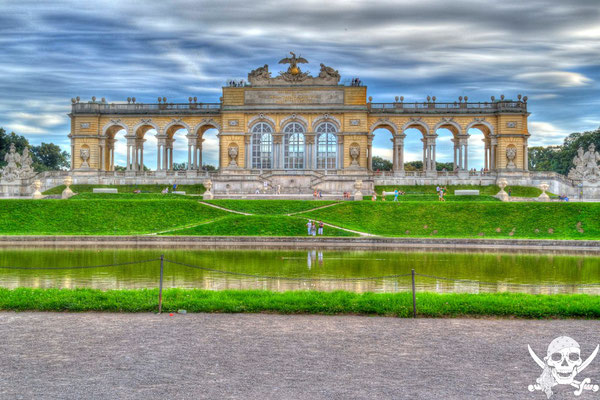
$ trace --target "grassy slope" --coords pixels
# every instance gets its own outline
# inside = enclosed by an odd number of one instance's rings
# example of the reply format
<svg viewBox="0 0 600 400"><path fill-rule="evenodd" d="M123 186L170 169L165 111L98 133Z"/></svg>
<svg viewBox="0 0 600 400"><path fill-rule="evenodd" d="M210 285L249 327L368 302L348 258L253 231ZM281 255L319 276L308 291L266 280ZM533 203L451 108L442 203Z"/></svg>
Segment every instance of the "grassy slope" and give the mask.
<svg viewBox="0 0 600 400"><path fill-rule="evenodd" d="M220 206L232 210L254 214L274 215L278 214L282 215L304 211L331 204L336 203L335 201L294 200L211 200L206 202Z"/></svg>
<svg viewBox="0 0 600 400"><path fill-rule="evenodd" d="M176 227L183 227L192 223L224 216L225 212L188 200L171 200L166 202L162 200L98 200L76 201L52 200L2 200L0 210L0 234L135 234L150 233Z"/></svg>
<svg viewBox="0 0 600 400"><path fill-rule="evenodd" d="M375 189L377 193L381 193L383 191L388 191L392 192L396 189L406 192L406 194L431 194L436 195L436 185L420 185L402 186L404 185L392 186L389 185L385 186L376 186ZM481 186L483 185L447 185L448 194L453 195L455 190L479 190L481 195L495 196L499 191L499 187L495 185ZM535 187L515 186L506 186L505 191L512 189L511 195L517 197L537 197L542 193L540 189Z"/></svg>
<svg viewBox="0 0 600 400"><path fill-rule="evenodd" d="M513 203L491 202L440 203L432 202L425 203L361 202L348 202L337 206L309 212L302 215L348 228L381 235L392 236L480 237L481 232L485 237L504 238L600 239L600 203ZM583 234L577 231L577 222L582 222ZM549 233L548 229L553 229L553 233ZM502 232L495 232L498 227ZM508 235L513 230L514 236Z"/></svg>
<svg viewBox="0 0 600 400"><path fill-rule="evenodd" d="M291 217L278 215L272 216L259 215L255 216L231 215L211 223L190 228L166 233L168 235L188 235L211 236L307 236L307 220L299 217ZM334 228L324 227L324 236L356 236L358 235Z"/></svg>
<svg viewBox="0 0 600 400"><path fill-rule="evenodd" d="M153 193L160 193L167 186L171 191L173 185L157 184L155 185L71 185L70 187L73 192L78 193L92 193L94 188L117 188L119 193L133 193L134 190L141 190L142 192ZM202 194L206 190L202 184L198 184L194 185L177 185L177 191L184 191L188 194ZM61 194L65 187L64 185L60 185L43 192L43 194L50 195Z"/></svg>
<svg viewBox="0 0 600 400"><path fill-rule="evenodd" d="M445 201L456 202L470 202L477 201L475 202L488 201L501 201L493 196L486 195L474 196L465 196L445 195L444 197ZM439 201L438 195L434 194L406 194L404 195L398 196L398 201L405 202L414 202L435 201ZM393 201L394 195L386 195L386 201ZM371 201L371 197L366 195L362 201ZM377 201L381 201L383 197L378 195Z"/></svg>
<svg viewBox="0 0 600 400"><path fill-rule="evenodd" d="M356 314L407 317L412 316L412 295L408 292L389 294L366 293L362 294L341 291L331 292L301 291L280 293L267 291L247 290L234 291L230 290L220 291L168 289L163 292L163 310L170 313L184 308L189 312L274 312L286 314ZM580 295L535 295L511 293L493 294L451 294L417 293L417 315L429 317L494 316L528 318L553 318L557 317L600 318L600 296ZM103 291L95 289L77 289L73 290L20 288L11 290L2 288L0 292L0 310L6 310L137 312L152 312L158 309L158 289L152 289Z"/></svg>

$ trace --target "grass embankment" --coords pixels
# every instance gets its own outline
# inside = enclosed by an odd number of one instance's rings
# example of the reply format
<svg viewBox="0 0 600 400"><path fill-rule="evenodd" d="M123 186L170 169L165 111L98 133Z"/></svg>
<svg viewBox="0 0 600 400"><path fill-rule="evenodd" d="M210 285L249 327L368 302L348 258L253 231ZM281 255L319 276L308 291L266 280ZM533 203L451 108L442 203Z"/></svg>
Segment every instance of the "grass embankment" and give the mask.
<svg viewBox="0 0 600 400"><path fill-rule="evenodd" d="M444 196L445 201L454 202L478 202L501 201L493 196L486 195L472 196L457 196L450 194ZM398 196L398 201L403 202L424 202L439 201L439 195L435 194L407 194ZM385 195L386 201L393 201L395 195ZM372 201L371 196L365 196L362 201ZM382 201L382 197L378 193L377 201Z"/></svg>
<svg viewBox="0 0 600 400"><path fill-rule="evenodd" d="M429 202L425 203L361 202L347 202L336 206L304 213L303 216L322 220L342 227L384 236L468 238L478 237L507 238L572 239L600 239L600 203L514 203L492 202L465 202L449 203Z"/></svg>
<svg viewBox="0 0 600 400"><path fill-rule="evenodd" d="M167 235L187 235L210 236L307 236L307 220L302 218L289 216L275 215L270 216L262 215L254 215L250 216L240 215L234 215L214 221L208 224L203 224L195 227L164 233ZM324 236L359 236L356 234L325 226L324 229Z"/></svg>
<svg viewBox="0 0 600 400"><path fill-rule="evenodd" d="M272 312L286 314L351 314L408 317L412 317L412 294L408 292L390 294L356 293L342 291L330 292L305 291L285 292L276 292L253 290L234 290L218 291L174 289L166 289L163 293L163 312L174 312L183 308L188 312L209 312L242 313ZM417 293L417 314L422 317L473 317L490 316L528 318L600 318L600 296L580 295L537 295L510 293L492 294L451 294ZM0 310L29 311L60 311L155 312L158 307L158 289L151 289L102 291L95 289L41 289L20 288L16 289L0 289Z"/></svg>
<svg viewBox="0 0 600 400"><path fill-rule="evenodd" d="M76 184L70 186L71 190L76 193L92 193L94 188L117 188L119 193L132 193L136 190L139 190L143 193L160 193L166 186L171 192L173 185L164 184L144 185L94 185ZM205 192L205 187L201 184L196 184L194 185L177 185L177 191L183 191L187 194L201 194ZM59 195L67 187L61 184L42 193L45 195Z"/></svg>
<svg viewBox="0 0 600 400"><path fill-rule="evenodd" d="M406 194L431 194L436 195L436 187L439 185L399 185L397 186L389 185L383 186L375 186L375 190L379 195L383 191L387 191L392 192L396 189L406 192ZM448 191L448 194L453 195L455 190L479 190L480 195L495 196L501 189L496 185L444 185ZM515 197L538 197L542 192L539 188L535 187L519 186L508 186L504 189L507 193L511 189L511 195Z"/></svg>
<svg viewBox="0 0 600 400"><path fill-rule="evenodd" d="M336 203L335 201L293 200L210 200L205 202L232 210L253 214L268 215L282 215L300 212Z"/></svg>
<svg viewBox="0 0 600 400"><path fill-rule="evenodd" d="M97 200L75 201L53 200L3 200L0 209L0 234L9 235L119 235L152 233L187 226L227 215L228 213L193 201L172 199L168 201L147 199L139 201L125 200Z"/></svg>

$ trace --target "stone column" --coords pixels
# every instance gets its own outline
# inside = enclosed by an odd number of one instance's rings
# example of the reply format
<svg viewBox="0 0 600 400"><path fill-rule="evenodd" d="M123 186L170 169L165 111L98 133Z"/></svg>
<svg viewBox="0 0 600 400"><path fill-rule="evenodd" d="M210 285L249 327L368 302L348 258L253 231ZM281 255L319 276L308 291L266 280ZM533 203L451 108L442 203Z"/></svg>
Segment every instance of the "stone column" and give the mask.
<svg viewBox="0 0 600 400"><path fill-rule="evenodd" d="M337 154L338 164L338 168L340 169L344 169L344 136L340 134L337 135L338 150Z"/></svg>
<svg viewBox="0 0 600 400"><path fill-rule="evenodd" d="M457 170L457 151L458 153L457 145L458 139L454 138L453 140L452 138L453 145L454 143L453 150L454 155L453 162L453 170Z"/></svg>
<svg viewBox="0 0 600 400"><path fill-rule="evenodd" d="M204 140L200 137L198 140L196 147L197 155L197 162L196 167L197 169L201 169L203 165L202 156L202 150L203 146L202 144Z"/></svg>
<svg viewBox="0 0 600 400"><path fill-rule="evenodd" d="M169 152L169 170L172 171L173 171L173 161L174 151L173 147L170 147Z"/></svg>
<svg viewBox="0 0 600 400"><path fill-rule="evenodd" d="M246 133L244 142L245 146L244 145L245 152L244 150L245 157L245 161L244 165L246 169L250 169L251 167L251 135L250 133Z"/></svg>
<svg viewBox="0 0 600 400"><path fill-rule="evenodd" d="M114 143L109 150L110 152L110 167L109 165L110 171L114 171Z"/></svg>
<svg viewBox="0 0 600 400"><path fill-rule="evenodd" d="M465 140L464 149L464 169L467 170L468 170L468 144L467 140Z"/></svg>
<svg viewBox="0 0 600 400"><path fill-rule="evenodd" d="M367 162L367 167L369 171L372 171L373 170L372 165L372 145L373 135L369 135L368 137L367 150L368 159Z"/></svg>
<svg viewBox="0 0 600 400"><path fill-rule="evenodd" d="M484 138L483 140L484 144L484 169L488 169L489 171L488 162L488 157L489 149L488 140Z"/></svg>
<svg viewBox="0 0 600 400"><path fill-rule="evenodd" d="M423 143L423 162L422 160L423 168L423 172L425 172L428 170L428 166L427 147L427 140L424 136L421 140Z"/></svg>
<svg viewBox="0 0 600 400"><path fill-rule="evenodd" d="M105 145L103 139L99 147L99 171L104 171L105 169L105 156L106 158L105 151Z"/></svg>
<svg viewBox="0 0 600 400"><path fill-rule="evenodd" d="M142 138L140 145L140 171L144 172L144 142L147 140L143 139Z"/></svg>
<svg viewBox="0 0 600 400"><path fill-rule="evenodd" d="M71 147L71 170L74 170L75 156L75 146L72 142ZM73 141L72 138L71 141Z"/></svg>
<svg viewBox="0 0 600 400"><path fill-rule="evenodd" d="M398 153L396 137L394 135L392 139L389 140L392 142L393 155L392 170L395 173L398 169L398 156L397 158Z"/></svg>
<svg viewBox="0 0 600 400"><path fill-rule="evenodd" d="M528 171L528 148L527 139L525 139L525 143L523 146L523 169L524 171Z"/></svg>
<svg viewBox="0 0 600 400"><path fill-rule="evenodd" d="M432 154L433 152L431 163L431 167L432 171L436 171L437 170L436 159L436 139L434 136L432 139L433 143L432 144Z"/></svg>
<svg viewBox="0 0 600 400"><path fill-rule="evenodd" d="M497 168L497 137L496 139L495 137L491 139L491 160L490 171L498 169Z"/></svg>
<svg viewBox="0 0 600 400"><path fill-rule="evenodd" d="M131 160L130 155L131 151L131 147L128 143L127 145L127 162L126 169L128 172L131 168Z"/></svg>

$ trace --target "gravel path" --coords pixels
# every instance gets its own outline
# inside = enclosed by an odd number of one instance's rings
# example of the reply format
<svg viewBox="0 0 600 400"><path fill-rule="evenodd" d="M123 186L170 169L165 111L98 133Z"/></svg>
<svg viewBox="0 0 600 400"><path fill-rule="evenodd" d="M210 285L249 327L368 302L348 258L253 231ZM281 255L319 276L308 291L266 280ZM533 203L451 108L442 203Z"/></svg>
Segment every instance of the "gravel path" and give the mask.
<svg viewBox="0 0 600 400"><path fill-rule="evenodd" d="M0 317L0 399L384 399L547 399L542 392L528 393L527 386L534 383L541 371L528 354L527 343L543 358L551 340L560 335L570 335L582 345L582 358L586 358L600 341L600 321L566 320L548 321L455 319L405 319L343 316L291 316L256 314L193 314L181 315L69 313L19 313L1 312ZM600 356L578 378L590 377L593 383L600 383ZM558 386L552 399L573 398L573 389ZM600 398L600 394L587 392L578 399Z"/></svg>

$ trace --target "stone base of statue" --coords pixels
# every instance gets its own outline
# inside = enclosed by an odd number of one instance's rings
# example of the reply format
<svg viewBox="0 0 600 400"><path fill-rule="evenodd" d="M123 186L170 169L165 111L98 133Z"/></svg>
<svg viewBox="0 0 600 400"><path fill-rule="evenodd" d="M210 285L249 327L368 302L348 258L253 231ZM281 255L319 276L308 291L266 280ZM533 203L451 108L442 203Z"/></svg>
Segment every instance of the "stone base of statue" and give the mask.
<svg viewBox="0 0 600 400"><path fill-rule="evenodd" d="M353 200L356 201L362 201L363 199L363 195L361 191L356 191L353 196Z"/></svg>
<svg viewBox="0 0 600 400"><path fill-rule="evenodd" d="M550 201L550 197L545 193L543 193L538 196L537 201L546 202Z"/></svg>
<svg viewBox="0 0 600 400"><path fill-rule="evenodd" d="M203 197L204 200L212 200L214 197L213 193L209 190L204 192Z"/></svg>
<svg viewBox="0 0 600 400"><path fill-rule="evenodd" d="M63 199L67 199L75 195L75 193L68 187L64 189L61 195L62 200Z"/></svg>

